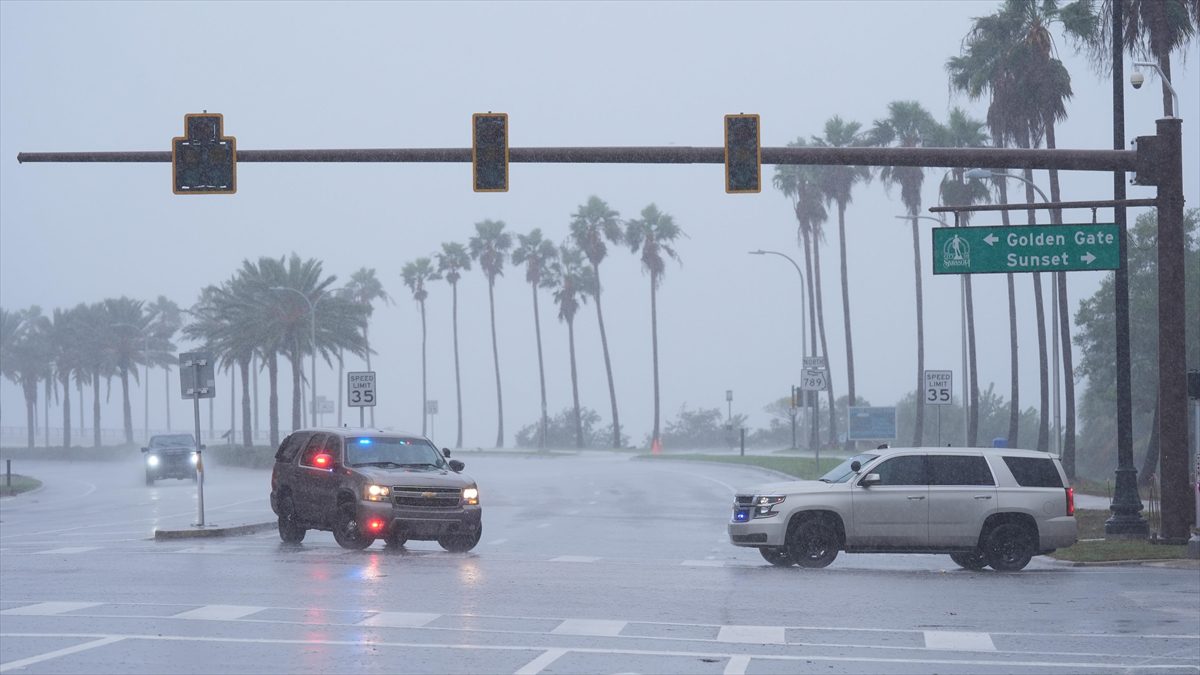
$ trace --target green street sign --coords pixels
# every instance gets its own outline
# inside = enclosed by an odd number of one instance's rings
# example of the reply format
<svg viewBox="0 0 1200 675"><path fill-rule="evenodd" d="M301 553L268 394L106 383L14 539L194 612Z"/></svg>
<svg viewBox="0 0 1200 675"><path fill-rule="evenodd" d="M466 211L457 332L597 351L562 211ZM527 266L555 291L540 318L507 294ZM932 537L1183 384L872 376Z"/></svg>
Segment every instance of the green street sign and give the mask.
<svg viewBox="0 0 1200 675"><path fill-rule="evenodd" d="M986 273L1114 270L1119 268L1119 234L1116 224L1078 224L1064 225L961 227L933 228L933 274L973 274Z"/></svg>

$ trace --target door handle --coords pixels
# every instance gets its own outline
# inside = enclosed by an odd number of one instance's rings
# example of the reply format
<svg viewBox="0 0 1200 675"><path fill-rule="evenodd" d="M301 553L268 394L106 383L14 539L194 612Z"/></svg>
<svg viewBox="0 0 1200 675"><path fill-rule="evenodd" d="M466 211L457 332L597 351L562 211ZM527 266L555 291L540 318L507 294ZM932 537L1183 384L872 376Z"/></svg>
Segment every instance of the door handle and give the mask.
<svg viewBox="0 0 1200 675"><path fill-rule="evenodd" d="M922 500L926 498L923 496L908 496L907 498L910 500Z"/></svg>
<svg viewBox="0 0 1200 675"><path fill-rule="evenodd" d="M978 495L974 497L977 500L987 500L993 498L989 495Z"/></svg>

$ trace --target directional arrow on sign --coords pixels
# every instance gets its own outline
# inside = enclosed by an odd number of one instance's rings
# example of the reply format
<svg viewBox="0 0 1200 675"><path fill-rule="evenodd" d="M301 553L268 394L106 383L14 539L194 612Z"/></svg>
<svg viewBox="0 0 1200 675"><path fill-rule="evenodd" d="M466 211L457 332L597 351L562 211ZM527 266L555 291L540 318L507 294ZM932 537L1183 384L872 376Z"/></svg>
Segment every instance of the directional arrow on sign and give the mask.
<svg viewBox="0 0 1200 675"><path fill-rule="evenodd" d="M994 235L989 233L988 235L984 237L983 241L987 243L990 246L994 246L1000 239Z"/></svg>
<svg viewBox="0 0 1200 675"><path fill-rule="evenodd" d="M1090 265L1092 262L1096 260L1096 256L1095 256L1089 251L1084 254L1081 258L1084 262Z"/></svg>

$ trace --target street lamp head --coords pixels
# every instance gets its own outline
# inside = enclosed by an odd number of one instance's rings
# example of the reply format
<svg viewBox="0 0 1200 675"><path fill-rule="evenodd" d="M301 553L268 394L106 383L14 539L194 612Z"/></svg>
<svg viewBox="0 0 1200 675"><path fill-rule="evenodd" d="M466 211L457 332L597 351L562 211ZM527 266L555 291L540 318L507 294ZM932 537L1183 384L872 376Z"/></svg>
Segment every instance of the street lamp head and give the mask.
<svg viewBox="0 0 1200 675"><path fill-rule="evenodd" d="M996 173L988 169L978 168L974 168L966 171L964 175L968 179L985 179L990 178Z"/></svg>
<svg viewBox="0 0 1200 675"><path fill-rule="evenodd" d="M759 250L749 251L748 254L755 255L765 255L767 251L760 249Z"/></svg>

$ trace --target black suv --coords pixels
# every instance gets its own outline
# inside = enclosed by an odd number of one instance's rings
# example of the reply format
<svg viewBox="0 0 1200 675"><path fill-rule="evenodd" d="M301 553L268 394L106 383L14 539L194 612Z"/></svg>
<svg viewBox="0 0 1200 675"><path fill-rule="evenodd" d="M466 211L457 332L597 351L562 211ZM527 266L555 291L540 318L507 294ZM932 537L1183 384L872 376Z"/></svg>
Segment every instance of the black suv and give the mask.
<svg viewBox="0 0 1200 675"><path fill-rule="evenodd" d="M461 473L464 463L449 459L449 450L438 451L431 441L419 435L363 429L336 428L298 430L283 440L275 456L270 495L272 510L277 514L279 534L284 542L299 543L308 529L331 531L340 546L351 549L364 549L379 537L389 546L399 547L409 540L435 540L445 549L456 553L470 550L478 543L482 530L478 488L474 481Z"/></svg>
<svg viewBox="0 0 1200 675"><path fill-rule="evenodd" d="M197 480L197 466L199 457L194 436L186 434L168 434L151 436L147 446L140 449L145 455L145 485L153 485L157 479L170 477Z"/></svg>

